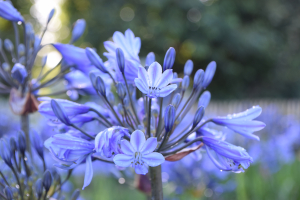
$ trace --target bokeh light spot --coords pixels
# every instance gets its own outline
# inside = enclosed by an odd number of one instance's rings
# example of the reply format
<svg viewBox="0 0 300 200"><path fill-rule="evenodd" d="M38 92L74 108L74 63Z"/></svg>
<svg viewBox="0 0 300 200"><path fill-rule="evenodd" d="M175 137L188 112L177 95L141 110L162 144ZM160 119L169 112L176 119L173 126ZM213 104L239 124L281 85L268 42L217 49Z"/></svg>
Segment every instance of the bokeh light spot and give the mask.
<svg viewBox="0 0 300 200"><path fill-rule="evenodd" d="M201 17L201 14L199 10L195 8L192 8L188 11L187 16L188 20L193 23L198 23L196 22L200 21Z"/></svg>
<svg viewBox="0 0 300 200"><path fill-rule="evenodd" d="M133 20L134 16L135 16L134 11L134 10L129 7L125 7L123 8L122 8L120 12L120 16L122 20L128 22L132 20Z"/></svg>

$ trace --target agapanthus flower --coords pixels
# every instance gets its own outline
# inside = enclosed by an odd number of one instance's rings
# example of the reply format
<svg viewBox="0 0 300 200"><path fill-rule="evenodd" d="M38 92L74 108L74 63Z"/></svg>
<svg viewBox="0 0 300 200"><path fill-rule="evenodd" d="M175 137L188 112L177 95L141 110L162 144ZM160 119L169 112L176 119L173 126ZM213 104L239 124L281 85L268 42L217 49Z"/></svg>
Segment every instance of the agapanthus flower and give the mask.
<svg viewBox="0 0 300 200"><path fill-rule="evenodd" d="M231 115L229 115L225 117L217 117L212 119L212 121L216 124L224 126L244 136L252 139L259 140L259 137L253 134L253 132L259 131L265 127L265 124L262 122L254 120L253 119L257 118L261 113L262 109L258 106L255 106L243 112Z"/></svg>
<svg viewBox="0 0 300 200"><path fill-rule="evenodd" d="M98 152L102 153L105 157L109 158L113 156L118 154L123 153L120 146L121 144L121 140L125 137L130 138L130 135L128 129L122 127L116 126L112 127L104 130L97 134L96 138L95 139L95 148L96 152Z"/></svg>
<svg viewBox="0 0 300 200"><path fill-rule="evenodd" d="M155 167L161 164L166 160L164 158L160 153L156 152L152 152L156 149L157 145L157 138L151 137L146 140L143 132L139 130L137 130L132 133L129 143L127 140L122 140L121 145L121 150L122 150L124 154L119 154L114 157L114 161L117 166L123 167L127 167L132 166L137 174L146 174L148 171L148 166L153 167Z"/></svg>
<svg viewBox="0 0 300 200"><path fill-rule="evenodd" d="M173 78L173 76L172 69L169 69L165 70L162 74L162 68L160 64L156 62L153 62L149 67L147 72L145 68L140 68L138 71L138 76L139 77L134 80L137 87L141 92L145 94L151 98L158 97L165 97L169 95L171 93L177 88L177 84L170 84Z"/></svg>
<svg viewBox="0 0 300 200"><path fill-rule="evenodd" d="M86 168L83 189L90 184L93 176L92 161L92 157L91 157L94 152L95 144L93 141L87 141L87 140L65 134L57 134L46 140L44 144L47 149L51 152L54 157L60 164L56 164L54 165L62 169L72 169L80 164L85 161L86 163Z"/></svg>
<svg viewBox="0 0 300 200"><path fill-rule="evenodd" d="M3 1L1 0L0 3L0 17L1 17L10 21L18 22L19 21L24 22L24 20L20 13L15 9L11 3L7 1Z"/></svg>
<svg viewBox="0 0 300 200"><path fill-rule="evenodd" d="M210 137L205 137L205 135L202 139L202 140L205 145L206 150L209 157L214 164L221 170L228 171L232 171L238 173L242 172L249 167L253 160L249 155L244 148L236 146L224 141L215 139ZM211 150L212 150L216 153L218 160L212 155Z"/></svg>

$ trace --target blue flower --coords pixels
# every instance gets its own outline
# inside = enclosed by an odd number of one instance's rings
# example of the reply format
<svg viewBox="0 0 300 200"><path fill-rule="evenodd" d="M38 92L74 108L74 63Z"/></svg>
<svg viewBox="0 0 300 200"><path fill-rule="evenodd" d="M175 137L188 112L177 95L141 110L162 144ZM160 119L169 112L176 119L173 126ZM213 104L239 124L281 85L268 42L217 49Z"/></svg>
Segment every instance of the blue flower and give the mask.
<svg viewBox="0 0 300 200"><path fill-rule="evenodd" d="M112 41L108 41L104 42L104 46L108 52L104 52L106 53L102 54L108 58L108 62L111 69L115 70L115 78L119 81L124 82L123 76L118 66L117 62L116 53L116 49L119 48L123 51L125 59L125 68L124 73L128 83L133 83L134 79L137 78L137 74L138 70L141 66L140 64L139 53L141 45L141 41L139 37L135 37L134 33L129 29L126 29L124 36L121 32L117 31L114 33L112 38L113 42Z"/></svg>
<svg viewBox="0 0 300 200"><path fill-rule="evenodd" d="M145 94L151 98L158 97L165 97L169 95L171 93L177 88L177 84L170 84L173 78L173 76L172 69L169 69L165 70L162 74L162 68L160 64L156 62L153 62L149 67L149 68L147 72L145 68L140 68L138 71L138 77L134 81L137 87L141 92Z"/></svg>
<svg viewBox="0 0 300 200"><path fill-rule="evenodd" d="M58 134L53 136L45 141L44 145L51 153L55 160L61 164L55 164L55 166L65 170L74 168L86 160L86 166L84 182L83 189L90 184L93 176L92 161L92 157L91 157L94 152L95 144L92 142L80 138L65 134Z"/></svg>
<svg viewBox="0 0 300 200"><path fill-rule="evenodd" d="M115 156L113 160L117 166L124 167L128 167L131 165L134 169L135 167L135 172L138 174L146 174L148 171L147 166L155 167L163 163L165 160L162 154L156 152L152 152L156 149L157 145L157 138L151 137L146 140L143 132L139 130L137 130L132 133L131 138L129 143L127 140L122 140L121 145L121 150L122 150L124 154L119 154Z"/></svg>
<svg viewBox="0 0 300 200"><path fill-rule="evenodd" d="M260 115L262 110L259 106L255 106L243 112L237 114L229 115L225 117L217 117L212 119L212 121L216 124L224 126L246 137L257 140L259 141L259 137L253 134L253 132L258 131L264 128L265 124L263 122L252 120L254 119Z"/></svg>
<svg viewBox="0 0 300 200"><path fill-rule="evenodd" d="M24 22L24 20L20 13L16 10L10 2L6 1L0 1L0 17L1 17L7 20L17 22L19 21Z"/></svg>
<svg viewBox="0 0 300 200"><path fill-rule="evenodd" d="M117 126L113 126L113 127L106 129L98 134L95 139L95 148L96 152L100 152L101 153L105 156L109 158L113 156L124 152L120 149L121 139L123 139L125 137L130 138L130 135L128 129L121 127Z"/></svg>
<svg viewBox="0 0 300 200"><path fill-rule="evenodd" d="M211 160L215 165L217 167L221 170L228 171L232 171L237 173L244 172L244 169L247 169L253 161L253 160L246 151L242 147L236 146L224 141L215 139L210 137L203 136L202 140L205 145L206 150L208 155ZM212 156L211 150L212 150L216 153L218 160L214 158L213 154Z"/></svg>

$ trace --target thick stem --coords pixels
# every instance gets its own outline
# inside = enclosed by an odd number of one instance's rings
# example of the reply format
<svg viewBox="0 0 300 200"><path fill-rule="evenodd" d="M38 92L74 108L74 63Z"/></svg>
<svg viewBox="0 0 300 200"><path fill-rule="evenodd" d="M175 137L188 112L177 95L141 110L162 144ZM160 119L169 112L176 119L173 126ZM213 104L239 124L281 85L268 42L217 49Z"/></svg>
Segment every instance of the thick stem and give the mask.
<svg viewBox="0 0 300 200"><path fill-rule="evenodd" d="M161 165L160 165L156 167L149 167L149 171L151 184L152 200L163 200L163 191L162 184L161 169Z"/></svg>
<svg viewBox="0 0 300 200"><path fill-rule="evenodd" d="M29 153L29 154L31 157L32 158L31 146L30 143L29 128L29 115L27 114L23 114L25 115L21 115L21 128L25 134L26 140L26 146L27 150Z"/></svg>

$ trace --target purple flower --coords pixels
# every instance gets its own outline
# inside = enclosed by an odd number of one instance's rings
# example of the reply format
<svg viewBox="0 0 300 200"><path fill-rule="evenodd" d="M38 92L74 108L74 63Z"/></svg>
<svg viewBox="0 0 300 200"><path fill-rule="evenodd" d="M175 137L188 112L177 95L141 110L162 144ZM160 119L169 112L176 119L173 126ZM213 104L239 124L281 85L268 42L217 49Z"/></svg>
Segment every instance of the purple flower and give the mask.
<svg viewBox="0 0 300 200"><path fill-rule="evenodd" d="M139 130L137 130L132 133L131 138L129 143L127 140L122 140L121 145L121 150L122 150L124 154L119 154L115 156L113 160L117 166L124 167L129 167L130 165L135 168L135 172L138 174L146 174L148 171L147 167L149 166L154 167L159 165L163 163L165 160L162 154L156 152L152 152L156 149L157 145L157 138L153 137L151 137L146 140L143 132Z"/></svg>
<svg viewBox="0 0 300 200"><path fill-rule="evenodd" d="M111 69L115 70L115 78L119 81L124 82L122 73L121 72L118 66L117 62L116 53L116 49L119 48L123 51L125 60L125 66L124 73L128 83L133 83L135 78L137 78L137 74L138 70L141 66L140 64L140 60L138 55L140 50L141 42L140 38L139 37L135 37L134 33L129 29L127 29L124 35L120 32L116 31L113 35L112 40L113 38L113 43L112 41L108 41L104 42L104 46L108 52L104 52L106 53L102 54L108 58L108 62Z"/></svg>
<svg viewBox="0 0 300 200"><path fill-rule="evenodd" d="M61 164L56 164L54 165L62 169L72 169L74 168L86 160L86 168L83 189L90 184L93 176L92 161L91 155L94 151L95 146L94 142L91 142L80 138L65 134L58 134L53 136L45 141L44 145L51 153L55 160Z"/></svg>
<svg viewBox="0 0 300 200"><path fill-rule="evenodd" d="M121 127L117 126L113 126L113 127L106 129L98 134L95 139L95 148L96 152L100 152L105 156L109 158L117 154L123 153L120 148L120 144L122 139L125 137L130 138L130 135L128 129Z"/></svg>
<svg viewBox="0 0 300 200"><path fill-rule="evenodd" d="M151 98L158 97L165 97L167 96L171 93L177 88L177 84L170 84L173 78L173 76L172 69L169 69L165 70L162 74L162 68L160 64L156 62L153 62L149 67L148 71L147 72L145 68L140 68L138 72L138 76L139 77L134 80L137 87L141 92L145 94Z"/></svg>
<svg viewBox="0 0 300 200"><path fill-rule="evenodd" d="M252 120L254 119L260 115L262 110L259 106L255 106L243 112L237 114L229 115L225 117L217 117L212 119L212 121L216 124L223 126L225 126L230 129L246 137L257 140L259 141L259 137L253 134L253 132L258 131L264 128L265 124L263 122Z"/></svg>
<svg viewBox="0 0 300 200"><path fill-rule="evenodd" d="M210 137L203 136L202 140L205 145L206 150L208 155L211 160L215 165L217 167L221 170L228 171L232 171L238 173L242 172L249 167L253 160L246 151L242 147L236 146L224 141L215 139ZM216 154L217 159L212 155L211 150L213 150Z"/></svg>
<svg viewBox="0 0 300 200"><path fill-rule="evenodd" d="M17 22L19 21L24 22L24 20L20 13L16 10L10 2L6 1L0 1L0 17L1 17L7 20Z"/></svg>

